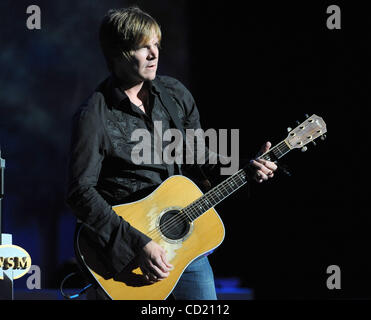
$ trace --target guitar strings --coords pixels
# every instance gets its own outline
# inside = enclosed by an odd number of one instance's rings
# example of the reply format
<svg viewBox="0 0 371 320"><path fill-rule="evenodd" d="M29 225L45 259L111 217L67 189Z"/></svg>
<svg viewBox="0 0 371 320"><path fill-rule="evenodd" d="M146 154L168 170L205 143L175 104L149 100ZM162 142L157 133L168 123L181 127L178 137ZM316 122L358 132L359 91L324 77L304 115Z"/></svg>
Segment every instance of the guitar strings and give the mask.
<svg viewBox="0 0 371 320"><path fill-rule="evenodd" d="M211 190L201 197L197 199L189 205L183 209L173 218L168 220L162 227L163 232L167 231L181 221L184 221L185 216L194 220L196 218L199 216L197 212L200 207L205 212L214 206L221 201L226 197L232 192L233 192L243 185L245 181L242 178L242 184L235 189L231 191L227 189L228 185L230 188L232 183L235 184L237 183L236 178L239 178L241 180L241 169L239 172L224 181L219 185ZM215 197L219 200L207 209L204 209L204 204L198 205L197 206L197 202L201 202L205 199L209 203L208 197L211 197L215 202ZM287 146L283 140L282 142L269 151L273 153L275 148L279 149L282 154L289 151L281 150L287 148ZM161 234L161 229L162 228L158 227L150 231L151 235L157 232ZM262 156L258 158L264 158L263 154ZM226 196L223 191L227 192ZM222 195L220 200L219 195Z"/></svg>
<svg viewBox="0 0 371 320"><path fill-rule="evenodd" d="M174 219L169 219L168 223L163 225L163 231L168 230L177 223L184 220L184 213L188 218L190 217L194 219L198 217L197 212L200 207L205 212L214 206L216 203L211 206L209 206L207 210L202 206L196 203L203 201L204 197L208 202L211 202L206 198L211 196L214 198L214 194L218 192L217 188L222 188L227 192L227 196L222 193L222 198L228 196L231 192L227 188L228 184L234 179L238 178L241 179L240 175L236 175L231 179L226 180L215 188L211 190L207 193L201 197L197 199L189 205L181 210ZM236 180L232 182L236 184ZM218 196L218 201L221 201ZM156 229L153 231L157 231Z"/></svg>
<svg viewBox="0 0 371 320"><path fill-rule="evenodd" d="M157 234L161 236L161 231L166 232L179 223L184 221L185 217L192 221L199 217L198 210L200 209L204 211L200 214L204 213L228 196L233 192L243 185L246 181L243 180L240 175L243 170L242 169L236 173L202 196L194 201L186 207L179 211L174 218L171 218L161 226L156 227L147 234L155 236ZM286 144L284 140L270 150L264 155L268 155L268 160L269 158L268 153L273 152L277 158L281 157L289 151L291 150ZM211 197L214 202L217 196L217 202L211 206L207 203L208 208L205 211L203 203L199 205L196 203L200 202L205 201L209 202L208 197ZM230 185L232 183L237 184L236 178L242 179L242 184L235 189ZM279 155L275 154L277 149L281 154ZM228 186L232 187L232 191L227 189ZM266 157L262 155L257 159ZM228 192L225 196L224 191ZM219 195L222 195L220 200Z"/></svg>
<svg viewBox="0 0 371 320"><path fill-rule="evenodd" d="M170 219L161 226L156 227L148 233L149 237L151 235L155 236L157 234L161 235L161 229L163 233L169 230L180 222L183 222L186 216L189 220L195 219L199 216L198 212L199 208L203 210L202 214L204 213L228 196L233 192L244 185L247 182L242 178L246 177L241 177L241 173L245 174L242 169L235 174L199 198L194 201L186 207L179 211L175 217ZM215 202L215 195L217 198L217 202L210 207L208 197L212 197ZM208 208L205 211L204 204L198 204L196 203L201 202L205 200L209 203L207 203ZM237 177L240 181L241 185L237 184ZM219 198L218 193L223 197ZM228 187L232 189L233 190L228 190ZM224 192L228 193L225 196Z"/></svg>
<svg viewBox="0 0 371 320"><path fill-rule="evenodd" d="M170 230L173 226L177 225L180 221L184 222L184 213L188 218L190 217L194 219L198 217L197 214L197 207L195 207L196 203L198 202L207 195L210 196L212 193L213 189L209 191L209 192L197 199L186 207L181 210L174 218L170 219L160 227L160 226L157 227L148 233L148 235L153 234L153 235L157 233L161 234L161 228L163 232ZM222 183L215 188L220 187L225 189L223 190L228 192L224 184L228 183L227 179ZM205 212L211 208L211 207L204 211ZM187 210L189 214L187 214L186 210Z"/></svg>
<svg viewBox="0 0 371 320"><path fill-rule="evenodd" d="M177 216L172 219L169 219L168 223L163 225L161 229L158 227L151 232L153 235L157 233L161 235L161 231L165 233L180 222L180 221L184 222L185 216L193 218L193 220L197 218L200 216L198 212L201 207L202 211L202 214L206 212L215 205L214 203L211 207L209 204L206 210L204 206L196 205L196 204L201 199L198 199L193 203L182 210L177 214ZM230 194L231 192L227 190L225 185L222 186L224 190L225 191ZM229 196L223 194L222 198ZM221 201L219 197L218 196L218 200L216 203ZM244 184L242 184L237 187L240 187ZM211 194L210 192L209 197Z"/></svg>
<svg viewBox="0 0 371 320"><path fill-rule="evenodd" d="M194 219L199 216L197 213L199 207L205 212L214 206L228 196L233 192L244 185L246 181L241 177L241 172L244 173L242 169L234 175L224 181L219 185L211 190L207 193L201 197L197 199L189 205L181 210L174 218L170 219L162 225L162 230L164 233L181 221L184 221L184 217L183 212L187 217L191 216ZM223 198L221 200L218 196L218 201L206 210L201 206L195 204L203 200L200 200L206 196L210 196L214 197L219 192ZM227 189L228 186L231 187L231 181L236 185L237 183L236 178L242 181L241 185L237 185L237 187L231 191ZM159 226L149 232L148 235L154 235L157 233L161 234L161 227ZM217 190L219 189L223 189L227 192L226 196L223 192L223 190ZM189 210L189 215L184 211Z"/></svg>

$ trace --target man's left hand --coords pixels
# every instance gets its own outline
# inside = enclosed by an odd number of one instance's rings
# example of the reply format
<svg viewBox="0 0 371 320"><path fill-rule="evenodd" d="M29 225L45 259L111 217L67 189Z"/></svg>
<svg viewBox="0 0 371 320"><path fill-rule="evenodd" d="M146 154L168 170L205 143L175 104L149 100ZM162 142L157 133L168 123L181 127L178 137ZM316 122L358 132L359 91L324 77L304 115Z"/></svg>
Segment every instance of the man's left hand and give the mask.
<svg viewBox="0 0 371 320"><path fill-rule="evenodd" d="M269 178L273 178L274 174L275 173L273 172L277 170L277 166L274 162L262 159L256 159L250 161L250 167L252 174L251 179L253 179L260 183L269 179ZM262 147L258 154L258 157L263 154L267 152L270 148L271 147L271 143L270 142L266 142Z"/></svg>

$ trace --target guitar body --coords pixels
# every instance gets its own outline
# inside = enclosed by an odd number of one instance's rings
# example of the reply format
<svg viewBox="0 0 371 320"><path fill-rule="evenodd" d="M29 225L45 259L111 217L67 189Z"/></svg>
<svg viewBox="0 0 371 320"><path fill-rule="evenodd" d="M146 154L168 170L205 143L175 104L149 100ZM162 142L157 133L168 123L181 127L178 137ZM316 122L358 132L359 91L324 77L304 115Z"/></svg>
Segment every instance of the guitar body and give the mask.
<svg viewBox="0 0 371 320"><path fill-rule="evenodd" d="M114 206L113 210L120 216L134 227L151 238L166 250L168 260L174 267L167 279L152 283L147 282L137 264L135 259L118 275L113 278L107 275L104 264L99 257L95 247L83 236L84 232L78 232L75 244L76 254L80 263L84 266L98 284L111 299L118 300L159 300L166 299L174 288L185 269L192 261L219 246L223 240L225 232L223 224L215 209L211 208L192 222L177 219L175 215L181 210L203 195L200 189L188 178L177 175L169 178L148 196L141 200L126 204ZM177 221L179 225L175 229L173 221Z"/></svg>

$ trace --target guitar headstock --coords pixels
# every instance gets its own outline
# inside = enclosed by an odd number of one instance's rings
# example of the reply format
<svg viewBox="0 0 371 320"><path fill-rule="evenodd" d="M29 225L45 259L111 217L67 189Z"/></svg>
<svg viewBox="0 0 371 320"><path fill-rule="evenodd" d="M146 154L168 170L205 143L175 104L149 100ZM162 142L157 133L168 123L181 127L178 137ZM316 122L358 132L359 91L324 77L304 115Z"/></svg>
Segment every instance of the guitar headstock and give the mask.
<svg viewBox="0 0 371 320"><path fill-rule="evenodd" d="M326 125L322 118L317 116L313 114L312 116L308 118L302 123L295 128L290 131L285 141L290 148L290 149L297 148L303 148L307 144L313 141L317 138L324 135L327 131Z"/></svg>

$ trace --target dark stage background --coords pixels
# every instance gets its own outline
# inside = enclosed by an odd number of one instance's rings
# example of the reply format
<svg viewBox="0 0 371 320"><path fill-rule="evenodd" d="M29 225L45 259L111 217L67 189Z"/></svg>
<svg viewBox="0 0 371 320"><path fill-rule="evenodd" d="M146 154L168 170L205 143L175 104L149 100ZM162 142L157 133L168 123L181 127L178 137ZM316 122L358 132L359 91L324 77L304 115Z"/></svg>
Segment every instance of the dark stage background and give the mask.
<svg viewBox="0 0 371 320"><path fill-rule="evenodd" d="M328 126L328 139L305 152L291 152L283 161L290 169L292 177L278 174L275 179L262 185L254 184L233 195L217 208L226 226L226 240L210 257L217 278L234 277L241 279L241 285L254 289L255 299L371 299L371 265L368 247L370 220L365 208L355 201L361 175L355 163L353 116L361 113L361 104L353 102L350 89L358 89L362 98L363 79L357 76L363 67L358 53L368 49L368 43L357 44L361 35L352 31L359 22L354 16L355 8L342 5L342 30L326 29L326 7L332 3L314 4L310 1L280 5L265 4L259 5L235 1L104 1L90 0L68 1L2 1L0 2L1 40L0 63L0 138L2 157L6 159L5 184L5 198L3 204L3 232L13 234L13 242L30 252L32 263L40 266L42 274L42 288L57 288L61 279L74 268L73 236L74 216L64 203L71 117L78 106L108 74L99 48L97 33L101 18L109 8L136 4L153 15L162 26L163 36L159 74L166 74L179 79L191 90L199 107L203 128L240 128L240 154L251 158L265 141L278 142L287 136L286 128L295 126L295 120L304 121L304 113L322 115ZM41 30L27 30L26 25L26 7L36 3L41 9ZM326 286L328 265L338 265L341 270L341 290L329 290ZM25 285L25 278L15 281L16 289Z"/></svg>

